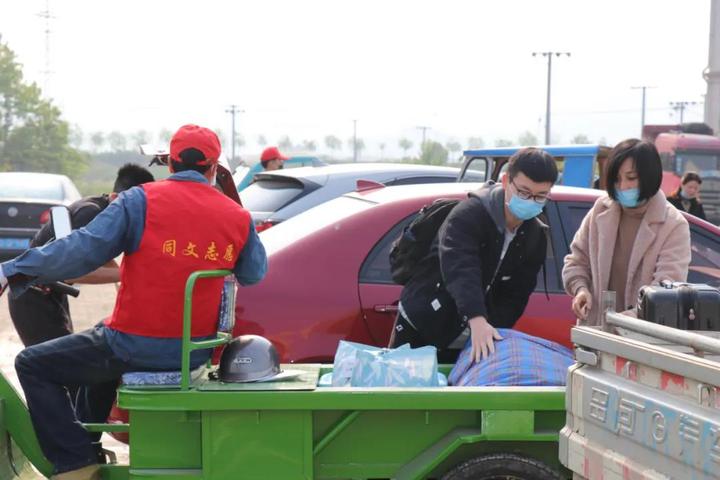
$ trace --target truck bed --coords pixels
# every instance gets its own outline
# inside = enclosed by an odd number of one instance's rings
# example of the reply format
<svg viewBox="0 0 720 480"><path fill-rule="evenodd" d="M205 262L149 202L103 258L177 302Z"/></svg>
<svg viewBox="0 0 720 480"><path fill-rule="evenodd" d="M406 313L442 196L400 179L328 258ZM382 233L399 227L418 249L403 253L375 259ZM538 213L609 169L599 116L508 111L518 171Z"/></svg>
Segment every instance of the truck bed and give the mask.
<svg viewBox="0 0 720 480"><path fill-rule="evenodd" d="M576 327L572 334L578 361L569 374L567 405L568 417L560 439L560 458L564 465L584 479L720 479L720 345L718 332L698 332L694 335L624 317L625 327L618 327L613 334L602 327ZM697 346L709 344L706 350Z"/></svg>

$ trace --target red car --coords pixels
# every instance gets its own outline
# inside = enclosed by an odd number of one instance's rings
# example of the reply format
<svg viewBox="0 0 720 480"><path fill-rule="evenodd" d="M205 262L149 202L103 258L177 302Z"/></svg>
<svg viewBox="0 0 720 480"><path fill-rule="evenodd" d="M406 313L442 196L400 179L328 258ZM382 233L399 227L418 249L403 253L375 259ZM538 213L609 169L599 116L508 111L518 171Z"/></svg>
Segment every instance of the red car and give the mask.
<svg viewBox="0 0 720 480"><path fill-rule="evenodd" d="M266 336L279 348L283 361L300 362L331 362L340 339L382 346L387 344L397 308L401 287L392 282L388 258L391 243L422 206L438 198L461 198L480 184L456 183L373 188L348 194L307 211L261 234L261 238L268 252L269 266L267 277L256 286L240 289L237 297L235 335L254 333ZM516 329L570 346L570 328L576 322L570 307L572 299L562 290L561 273L564 257L568 252L570 243L583 218L601 192L595 190L566 187L555 187L545 211L551 234L546 261L547 286L540 271L536 289ZM720 286L720 228L690 216L693 254L689 281Z"/></svg>

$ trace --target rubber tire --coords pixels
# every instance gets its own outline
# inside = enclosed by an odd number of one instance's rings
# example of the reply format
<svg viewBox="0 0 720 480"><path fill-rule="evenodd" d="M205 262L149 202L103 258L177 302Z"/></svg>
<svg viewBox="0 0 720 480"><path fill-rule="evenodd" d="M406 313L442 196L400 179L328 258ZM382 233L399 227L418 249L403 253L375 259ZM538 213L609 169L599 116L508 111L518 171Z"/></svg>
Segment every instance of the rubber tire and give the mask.
<svg viewBox="0 0 720 480"><path fill-rule="evenodd" d="M559 474L544 463L535 459L516 454L502 453L495 453L473 458L457 466L443 476L441 480L503 480L507 479L520 480L561 480Z"/></svg>

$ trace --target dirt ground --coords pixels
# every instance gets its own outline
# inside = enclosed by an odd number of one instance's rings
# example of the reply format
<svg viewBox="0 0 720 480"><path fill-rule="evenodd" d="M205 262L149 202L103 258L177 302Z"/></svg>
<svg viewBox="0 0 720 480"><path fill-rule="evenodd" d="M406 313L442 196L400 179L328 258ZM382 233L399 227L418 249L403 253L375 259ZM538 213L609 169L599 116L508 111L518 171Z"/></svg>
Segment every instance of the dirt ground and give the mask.
<svg viewBox="0 0 720 480"><path fill-rule="evenodd" d="M81 293L78 298L70 298L70 305L75 331L79 331L89 328L102 319L108 317L112 311L114 305L116 292L115 287L112 283L111 285L81 285ZM16 333L9 315L6 294L0 300L0 370L16 387L22 395L22 390L19 385L14 368L14 357L22 350L23 346ZM104 446L116 452L120 463L127 463L127 446L116 441L105 434L103 441Z"/></svg>

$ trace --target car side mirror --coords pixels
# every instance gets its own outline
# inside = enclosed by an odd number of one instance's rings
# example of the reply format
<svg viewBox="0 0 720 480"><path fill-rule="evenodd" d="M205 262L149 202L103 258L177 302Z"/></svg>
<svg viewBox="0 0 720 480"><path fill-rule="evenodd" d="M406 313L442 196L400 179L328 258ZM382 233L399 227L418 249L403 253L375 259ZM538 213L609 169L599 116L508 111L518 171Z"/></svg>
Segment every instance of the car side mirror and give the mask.
<svg viewBox="0 0 720 480"><path fill-rule="evenodd" d="M51 224L54 237L56 240L70 235L72 230L69 211L65 206L52 206L50 210Z"/></svg>

